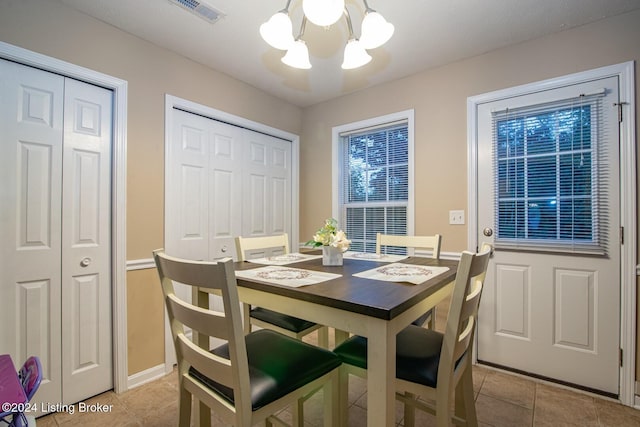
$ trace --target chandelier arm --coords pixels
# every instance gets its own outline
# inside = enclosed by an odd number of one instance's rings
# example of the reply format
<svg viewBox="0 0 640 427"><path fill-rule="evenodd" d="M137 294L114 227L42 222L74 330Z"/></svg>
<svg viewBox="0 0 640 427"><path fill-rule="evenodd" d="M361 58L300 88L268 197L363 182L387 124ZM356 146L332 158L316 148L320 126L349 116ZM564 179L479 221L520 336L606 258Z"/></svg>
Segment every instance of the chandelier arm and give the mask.
<svg viewBox="0 0 640 427"><path fill-rule="evenodd" d="M301 24L300 31L297 38L295 39L297 40L301 39L304 34L306 27L307 22L307 18L304 14L302 20Z"/></svg>
<svg viewBox="0 0 640 427"><path fill-rule="evenodd" d="M287 0L286 6L280 12L288 14L289 12L289 8L292 0ZM366 0L365 3L366 5Z"/></svg>
<svg viewBox="0 0 640 427"><path fill-rule="evenodd" d="M365 6L365 13L371 12L375 12L368 4L367 0L363 0L363 2Z"/></svg>
<svg viewBox="0 0 640 427"><path fill-rule="evenodd" d="M348 27L349 35L349 39L355 38L354 37L354 36L351 18L350 19L350 14L346 6L345 5L344 11L344 15L346 19Z"/></svg>

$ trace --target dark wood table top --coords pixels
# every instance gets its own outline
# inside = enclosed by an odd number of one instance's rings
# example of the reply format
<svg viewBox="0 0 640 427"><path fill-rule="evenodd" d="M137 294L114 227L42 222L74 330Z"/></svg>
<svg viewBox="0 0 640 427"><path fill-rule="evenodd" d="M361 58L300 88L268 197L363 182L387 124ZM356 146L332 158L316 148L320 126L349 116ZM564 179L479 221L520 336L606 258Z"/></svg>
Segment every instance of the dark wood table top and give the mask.
<svg viewBox="0 0 640 427"><path fill-rule="evenodd" d="M238 286L245 287L323 305L386 320L391 320L455 279L458 262L451 260L438 260L422 257L411 257L399 262L408 264L449 267L448 271L418 285L403 283L374 280L366 278L354 277L353 274L372 269L387 264L368 260L344 259L343 266L323 266L321 258L290 264L287 267L341 274L341 277L316 284L295 288L263 282L253 279L237 278ZM245 261L235 263L235 270L243 270L264 267L261 265Z"/></svg>

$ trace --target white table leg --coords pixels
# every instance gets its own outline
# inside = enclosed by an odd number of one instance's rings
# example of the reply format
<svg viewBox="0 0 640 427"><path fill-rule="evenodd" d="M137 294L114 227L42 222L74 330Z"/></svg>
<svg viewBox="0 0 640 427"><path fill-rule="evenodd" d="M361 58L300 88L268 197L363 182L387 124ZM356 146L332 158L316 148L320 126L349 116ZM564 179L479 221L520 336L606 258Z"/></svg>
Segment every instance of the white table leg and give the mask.
<svg viewBox="0 0 640 427"><path fill-rule="evenodd" d="M377 320L374 327L369 330L373 331L368 338L367 385L367 423L368 427L385 427L395 425L395 368L396 336L390 333L388 322Z"/></svg>

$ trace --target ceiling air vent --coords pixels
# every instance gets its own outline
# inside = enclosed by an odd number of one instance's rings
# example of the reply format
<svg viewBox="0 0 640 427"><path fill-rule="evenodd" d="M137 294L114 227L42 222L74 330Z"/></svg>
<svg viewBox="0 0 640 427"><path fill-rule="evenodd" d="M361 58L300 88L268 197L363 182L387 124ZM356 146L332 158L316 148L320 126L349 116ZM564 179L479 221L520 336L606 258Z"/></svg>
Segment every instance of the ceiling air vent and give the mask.
<svg viewBox="0 0 640 427"><path fill-rule="evenodd" d="M190 11L194 14L211 23L214 23L221 18L225 16L222 12L216 9L209 5L203 3L196 0L169 0L169 1L182 7Z"/></svg>

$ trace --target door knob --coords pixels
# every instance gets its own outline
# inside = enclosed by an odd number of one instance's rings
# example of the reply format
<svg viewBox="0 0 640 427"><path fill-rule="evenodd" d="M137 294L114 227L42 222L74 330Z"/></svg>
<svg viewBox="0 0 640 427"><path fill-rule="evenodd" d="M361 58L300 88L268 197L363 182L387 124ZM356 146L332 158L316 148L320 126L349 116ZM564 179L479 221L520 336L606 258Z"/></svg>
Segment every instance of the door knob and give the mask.
<svg viewBox="0 0 640 427"><path fill-rule="evenodd" d="M484 228L483 232L484 236L488 237L492 236L493 232L493 230L491 228L487 227L488 228Z"/></svg>
<svg viewBox="0 0 640 427"><path fill-rule="evenodd" d="M80 261L80 265L83 267L86 267L90 265L92 261L93 260L89 257L85 257Z"/></svg>
<svg viewBox="0 0 640 427"><path fill-rule="evenodd" d="M221 252L223 253L226 253L227 252L227 248L228 247L224 246L221 248Z"/></svg>

